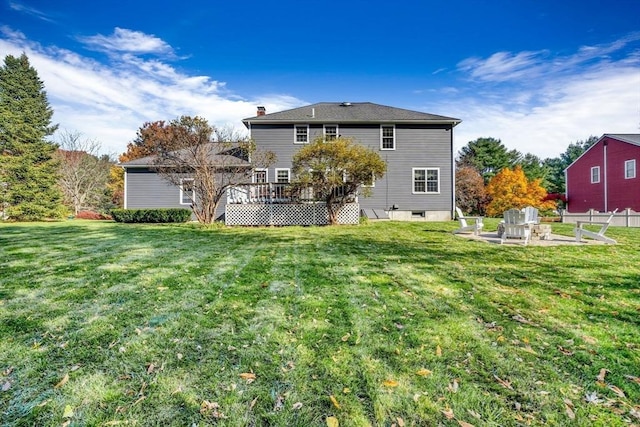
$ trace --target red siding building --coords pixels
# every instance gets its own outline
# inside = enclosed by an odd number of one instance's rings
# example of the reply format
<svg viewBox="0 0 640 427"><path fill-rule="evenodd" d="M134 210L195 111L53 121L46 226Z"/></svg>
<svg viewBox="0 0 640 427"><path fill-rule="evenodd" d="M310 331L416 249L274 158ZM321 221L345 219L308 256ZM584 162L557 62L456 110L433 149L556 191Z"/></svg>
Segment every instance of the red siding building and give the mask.
<svg viewBox="0 0 640 427"><path fill-rule="evenodd" d="M592 146L587 150L565 170L566 184L567 210L572 213L581 213L592 209L603 212L630 208L640 213L640 174L638 169L640 165L640 134L605 134Z"/></svg>

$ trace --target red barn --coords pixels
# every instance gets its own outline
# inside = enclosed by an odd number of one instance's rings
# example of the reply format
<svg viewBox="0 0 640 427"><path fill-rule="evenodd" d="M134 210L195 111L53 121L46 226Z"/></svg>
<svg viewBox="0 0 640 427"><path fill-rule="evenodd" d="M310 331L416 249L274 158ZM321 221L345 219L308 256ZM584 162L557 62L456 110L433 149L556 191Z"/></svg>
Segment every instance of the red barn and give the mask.
<svg viewBox="0 0 640 427"><path fill-rule="evenodd" d="M565 170L566 184L567 210L572 213L585 212L591 209L604 212L629 208L640 213L640 175L637 170L640 165L640 134L605 134L592 146L588 149Z"/></svg>

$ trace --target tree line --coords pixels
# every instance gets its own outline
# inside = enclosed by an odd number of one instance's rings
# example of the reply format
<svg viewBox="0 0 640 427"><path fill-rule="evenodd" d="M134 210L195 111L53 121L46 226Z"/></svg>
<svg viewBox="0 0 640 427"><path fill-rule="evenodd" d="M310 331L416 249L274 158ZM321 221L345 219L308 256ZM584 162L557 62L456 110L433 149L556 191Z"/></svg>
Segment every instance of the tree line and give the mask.
<svg viewBox="0 0 640 427"><path fill-rule="evenodd" d="M124 171L116 163L114 156L100 154L100 142L86 138L76 131L58 131L56 140L51 140L59 125L52 123L53 111L49 104L43 82L30 64L27 55L17 57L7 55L0 69L0 219L29 220L53 219L87 210L107 213L111 208L123 206L124 186ZM192 182L201 197L191 205L195 215L202 222L209 223L214 220L215 210L224 192L229 186L250 181L249 158L253 167L266 167L275 160L269 152L259 150L252 141L230 131L213 127L201 118L184 116L169 122L160 121L144 123L138 130L135 138L117 160L124 162L148 156L155 156L157 172L173 185L181 185L186 170L198 177ZM584 140L571 143L559 157L542 159L532 154L507 149L499 139L488 137L471 141L459 151L456 161L456 203L463 211L494 216L509 208L531 205L547 212L559 207L548 194L565 192L564 170L599 138L592 136ZM382 177L385 168L373 154L355 149L352 141L339 141L325 166L314 170L330 170L333 175L300 173L300 185L315 185L330 204L338 202L330 198L335 192L326 189L341 185L359 185L362 180ZM302 165L315 162L314 157L326 159L328 146L318 142L293 159ZM346 162L340 159L348 154L356 158L357 162ZM350 176L354 182L346 182L342 176ZM352 168L345 175L345 164Z"/></svg>
<svg viewBox="0 0 640 427"><path fill-rule="evenodd" d="M571 143L559 157L543 159L529 153L523 154L516 150L508 150L501 140L490 137L481 138L471 141L460 150L456 159L456 203L463 211L480 215L499 216L502 212L511 208L522 208L526 206L534 206L546 214L565 206L563 202L566 186L564 170L597 141L599 137L591 136L588 139Z"/></svg>

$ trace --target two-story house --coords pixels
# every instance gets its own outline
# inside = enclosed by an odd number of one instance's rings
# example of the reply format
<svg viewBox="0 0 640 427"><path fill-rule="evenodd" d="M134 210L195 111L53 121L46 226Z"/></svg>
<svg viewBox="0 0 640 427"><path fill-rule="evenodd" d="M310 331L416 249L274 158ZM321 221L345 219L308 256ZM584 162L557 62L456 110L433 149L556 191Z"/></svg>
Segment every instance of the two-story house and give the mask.
<svg viewBox="0 0 640 427"><path fill-rule="evenodd" d="M243 120L259 149L275 152L278 161L267 169L253 170L253 184L286 184L292 180L292 159L295 152L319 136L328 141L339 136L352 137L357 142L378 151L387 164L387 172L383 178L371 183L371 196L358 198L360 210L371 218L389 218L393 220L450 220L455 206L453 128L460 123L458 119L370 103L320 103L284 111L267 114L264 107L258 107L257 115ZM198 196L164 181L154 172L152 156L121 164L125 171L125 208L190 207L192 197ZM218 216L223 217L227 202L234 204L239 202L230 197L218 205ZM241 202L260 203L262 199L260 189L250 201L245 196Z"/></svg>
<svg viewBox="0 0 640 427"><path fill-rule="evenodd" d="M273 151L277 157L277 163L268 169L255 171L254 182L286 183L291 180L291 163L293 155L300 147L321 136L328 140L340 136L354 138L356 142L376 150L387 163L387 172L385 176L372 184L372 196L359 199L360 207L365 214L374 218L385 217L396 220L451 220L454 207L454 165L453 128L460 123L458 119L364 102L323 102L289 110L267 114L264 107L258 107L257 115L243 120L253 139L259 147Z"/></svg>
<svg viewBox="0 0 640 427"><path fill-rule="evenodd" d="M567 211L574 213L581 213L592 209L603 212L617 210L621 211L628 208L640 213L640 175L637 170L640 159L640 134L605 134L569 166L565 169L566 185Z"/></svg>

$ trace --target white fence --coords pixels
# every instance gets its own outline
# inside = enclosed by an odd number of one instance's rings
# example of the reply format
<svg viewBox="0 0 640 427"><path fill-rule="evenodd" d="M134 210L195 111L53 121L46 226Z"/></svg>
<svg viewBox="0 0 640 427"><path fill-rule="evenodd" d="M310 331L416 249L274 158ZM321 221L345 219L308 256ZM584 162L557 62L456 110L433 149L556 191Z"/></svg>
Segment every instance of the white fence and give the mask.
<svg viewBox="0 0 640 427"><path fill-rule="evenodd" d="M562 223L575 223L578 221L606 221L612 213L600 212L592 209L585 213L570 213L566 211L561 211ZM620 212L616 212L611 222L611 226L632 227L640 227L640 213L634 211L628 208Z"/></svg>
<svg viewBox="0 0 640 427"><path fill-rule="evenodd" d="M225 208L225 225L256 226L275 226L298 225L306 226L313 225L328 225L328 211L325 203L319 202L315 203L291 203L269 204L227 204ZM358 203L348 203L338 212L338 224L359 224L360 209Z"/></svg>

